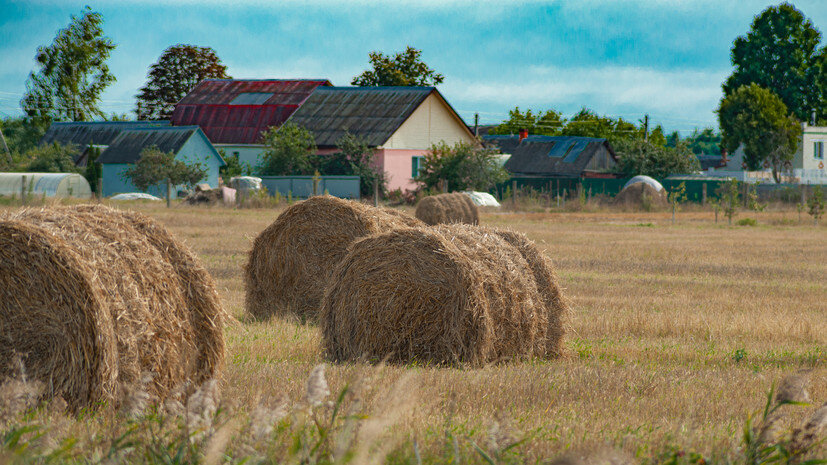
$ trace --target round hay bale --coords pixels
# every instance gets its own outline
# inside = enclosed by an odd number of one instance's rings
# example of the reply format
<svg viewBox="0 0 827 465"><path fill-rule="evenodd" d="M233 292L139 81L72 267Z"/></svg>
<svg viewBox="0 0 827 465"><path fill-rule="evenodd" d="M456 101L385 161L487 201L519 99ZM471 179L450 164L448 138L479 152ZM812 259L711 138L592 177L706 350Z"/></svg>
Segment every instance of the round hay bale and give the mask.
<svg viewBox="0 0 827 465"><path fill-rule="evenodd" d="M316 196L289 207L255 239L245 271L245 281L246 293L245 304L247 311L257 319L265 319L275 315L286 317L297 317L303 321L312 321L316 319L321 301L330 271L345 254L347 248L355 239L396 228L422 225L418 220L397 212L393 213L357 202L329 196Z"/></svg>
<svg viewBox="0 0 827 465"><path fill-rule="evenodd" d="M194 308L198 300L211 301L211 296L195 297L202 291L197 283L192 285L182 282L177 268L148 237L146 233L136 228L126 215L104 207L72 207L37 210L23 210L4 217L2 239L13 247L9 252L18 264L2 271L6 279L0 287L0 329L0 352L23 355L28 377L44 382L48 395L61 395L74 410L103 401L119 403L123 390L140 384L144 374L152 375L152 381L144 388L151 397L162 400L172 390L188 383L195 386L216 375L223 361L223 336L220 330L209 336L196 315L211 313L210 320L220 329L224 313L217 304L212 308ZM38 241L22 244L14 239L22 226L37 233ZM54 345L64 346L66 354L58 358L42 349ZM174 239L162 245L167 251L181 247ZM76 320L83 321L87 333L78 337ZM48 322L49 330L39 331L42 321ZM66 291L66 284L84 291ZM46 280L56 285L42 284L37 280ZM91 363L90 358L108 361ZM156 243L166 242L155 236Z"/></svg>
<svg viewBox="0 0 827 465"><path fill-rule="evenodd" d="M558 279L552 263L538 248L534 242L527 238L524 234L510 230L489 228L490 232L500 237L518 250L531 269L536 286L542 299L546 314L547 326L545 336L545 345L544 349L547 356L553 357L562 356L564 332L563 324L568 311L568 304L558 284Z"/></svg>
<svg viewBox="0 0 827 465"><path fill-rule="evenodd" d="M332 273L323 301L320 318L326 355L333 360L365 360L403 363L414 361L437 363L480 365L505 359L545 355L544 338L548 323L529 265L517 250L499 236L466 225L442 225L435 228L408 228L370 236L354 242Z"/></svg>
<svg viewBox="0 0 827 465"><path fill-rule="evenodd" d="M463 223L475 225L479 224L479 209L470 197L463 193L451 193L425 197L417 203L415 214L416 218L429 225L459 223Z"/></svg>
<svg viewBox="0 0 827 465"><path fill-rule="evenodd" d="M668 203L667 195L665 190L658 191L655 187L645 182L637 182L626 187L616 196L613 202L614 205L622 206L628 208L665 207Z"/></svg>

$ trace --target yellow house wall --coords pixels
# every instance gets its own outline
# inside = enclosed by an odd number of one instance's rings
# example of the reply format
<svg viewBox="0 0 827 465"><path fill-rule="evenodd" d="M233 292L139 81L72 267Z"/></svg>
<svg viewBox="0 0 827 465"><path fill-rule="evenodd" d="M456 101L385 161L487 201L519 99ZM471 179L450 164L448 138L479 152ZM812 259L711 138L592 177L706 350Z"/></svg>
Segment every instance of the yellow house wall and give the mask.
<svg viewBox="0 0 827 465"><path fill-rule="evenodd" d="M450 145L462 141L473 143L474 139L468 130L464 128L464 124L458 119L440 97L432 92L422 103L385 143L379 148L398 149L415 149L422 150L429 149L431 145L443 141Z"/></svg>

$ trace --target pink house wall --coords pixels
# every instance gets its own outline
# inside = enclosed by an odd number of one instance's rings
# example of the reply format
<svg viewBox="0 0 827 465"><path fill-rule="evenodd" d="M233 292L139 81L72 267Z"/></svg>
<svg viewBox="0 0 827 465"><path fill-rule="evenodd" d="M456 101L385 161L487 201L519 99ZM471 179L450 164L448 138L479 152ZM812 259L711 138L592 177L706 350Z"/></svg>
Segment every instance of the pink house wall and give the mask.
<svg viewBox="0 0 827 465"><path fill-rule="evenodd" d="M388 181L387 186L389 190L401 189L402 191L409 190L414 190L418 187L411 177L412 171L412 157L417 156L424 156L429 150L395 149L376 149L374 160L377 166L381 167L385 172ZM324 148L317 151L317 155L329 155L340 151L336 148Z"/></svg>
<svg viewBox="0 0 827 465"><path fill-rule="evenodd" d="M388 182L387 185L389 190L401 189L403 191L416 189L417 185L411 177L412 171L412 157L417 156L424 156L429 150L393 149L376 149L376 159L386 174Z"/></svg>

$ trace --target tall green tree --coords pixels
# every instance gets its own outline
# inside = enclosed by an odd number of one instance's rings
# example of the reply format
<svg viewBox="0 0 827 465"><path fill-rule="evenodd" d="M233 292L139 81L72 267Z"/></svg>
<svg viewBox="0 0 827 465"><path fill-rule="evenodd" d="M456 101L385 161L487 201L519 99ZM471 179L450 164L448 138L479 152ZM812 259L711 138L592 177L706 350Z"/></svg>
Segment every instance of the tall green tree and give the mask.
<svg viewBox="0 0 827 465"><path fill-rule="evenodd" d="M731 52L731 60L735 70L723 85L724 95L730 95L742 86L754 83L768 89L778 95L796 117L803 121L809 120L811 108L817 108L819 118L827 117L824 99L827 89L827 74L821 71L827 53L823 47L819 49L821 33L805 15L788 2L767 8L755 17L748 33L735 39Z"/></svg>
<svg viewBox="0 0 827 465"><path fill-rule="evenodd" d="M80 173L81 169L76 166L74 161L79 153L75 146L71 145L62 145L55 142L51 144L45 144L30 150L24 154L24 158L29 160L28 166L25 167L26 171L33 172L64 173Z"/></svg>
<svg viewBox="0 0 827 465"><path fill-rule="evenodd" d="M261 162L257 169L258 173L262 175L272 175L281 176L314 174L311 157L317 150L314 137L310 131L291 122L287 122L279 127L271 127L262 134L262 141L265 147Z"/></svg>
<svg viewBox="0 0 827 465"><path fill-rule="evenodd" d="M226 67L212 48L185 44L179 44L167 48L162 54L156 63L150 66L147 83L139 91L135 112L139 120L161 120L170 118L176 103L180 100L200 82L205 79L226 79L231 77L226 73Z"/></svg>
<svg viewBox="0 0 827 465"><path fill-rule="evenodd" d="M406 50L390 57L376 51L369 52L369 59L373 69L365 71L361 74L353 78L351 84L357 86L434 86L440 84L444 81L444 76L431 69L421 59L421 51L408 45Z"/></svg>
<svg viewBox="0 0 827 465"><path fill-rule="evenodd" d="M765 164L771 167L775 181L780 183L780 173L793 158L801 132L800 125L781 99L771 91L754 84L740 87L722 100L717 111L725 148L732 154L742 143L744 147L744 160L749 170L760 170Z"/></svg>
<svg viewBox="0 0 827 465"><path fill-rule="evenodd" d="M26 84L27 89L21 102L21 107L29 117L44 120L60 120L87 121L95 117L103 117L104 113L99 107L99 99L105 88L116 80L110 72L106 61L115 46L111 39L103 35L103 19L100 13L94 12L87 6L82 15L71 17L71 22L67 28L60 30L51 45L39 47L36 56L38 70L31 72Z"/></svg>

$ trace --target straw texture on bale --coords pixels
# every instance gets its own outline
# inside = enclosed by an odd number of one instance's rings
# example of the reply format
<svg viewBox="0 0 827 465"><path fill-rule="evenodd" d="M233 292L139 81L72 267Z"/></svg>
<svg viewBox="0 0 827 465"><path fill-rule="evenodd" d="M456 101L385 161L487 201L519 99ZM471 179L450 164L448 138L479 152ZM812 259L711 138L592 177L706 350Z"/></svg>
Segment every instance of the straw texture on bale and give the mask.
<svg viewBox="0 0 827 465"><path fill-rule="evenodd" d="M400 362L419 361L433 363L480 365L505 359L546 355L545 336L549 325L542 297L538 292L531 268L518 250L497 234L467 225L443 225L433 228L408 228L370 236L354 242L332 273L322 306L320 319L326 355L333 360L358 360Z"/></svg>
<svg viewBox="0 0 827 465"><path fill-rule="evenodd" d="M142 215L120 212L105 207L80 206L15 212L0 219L3 260L0 266L0 352L4 361L14 354L23 355L27 375L44 383L48 395L61 395L74 410L102 401L118 404L124 390L141 383L144 373L153 376L146 390L153 398L162 399L173 389L187 384L196 385L217 375L224 361L223 316L212 281L190 253L158 224ZM8 367L0 367L0 376L9 375Z"/></svg>
<svg viewBox="0 0 827 465"><path fill-rule="evenodd" d="M547 327L545 335L545 352L547 356L552 357L561 356L563 348L562 346L564 334L563 324L568 313L568 304L559 286L559 280L554 270L552 262L537 248L536 244L521 233L509 230L490 228L487 230L500 237L517 249L530 267L546 313Z"/></svg>
<svg viewBox="0 0 827 465"><path fill-rule="evenodd" d="M286 317L296 317L303 321L315 321L330 271L345 254L347 247L356 239L372 234L400 228L422 225L419 221L398 211L375 208L361 203L329 196L316 196L289 207L255 239L245 271L246 310L257 319L265 319L275 315Z"/></svg>
<svg viewBox="0 0 827 465"><path fill-rule="evenodd" d="M457 223L462 223L475 225L479 224L479 209L473 201L470 196L462 193L451 193L425 197L418 202L416 207L415 216L424 223L430 225Z"/></svg>
<svg viewBox="0 0 827 465"><path fill-rule="evenodd" d="M633 208L639 208L645 206L646 202L655 207L667 206L668 202L667 196L665 190L659 191L648 183L642 182L638 182L625 188L614 198L614 204L616 205Z"/></svg>

